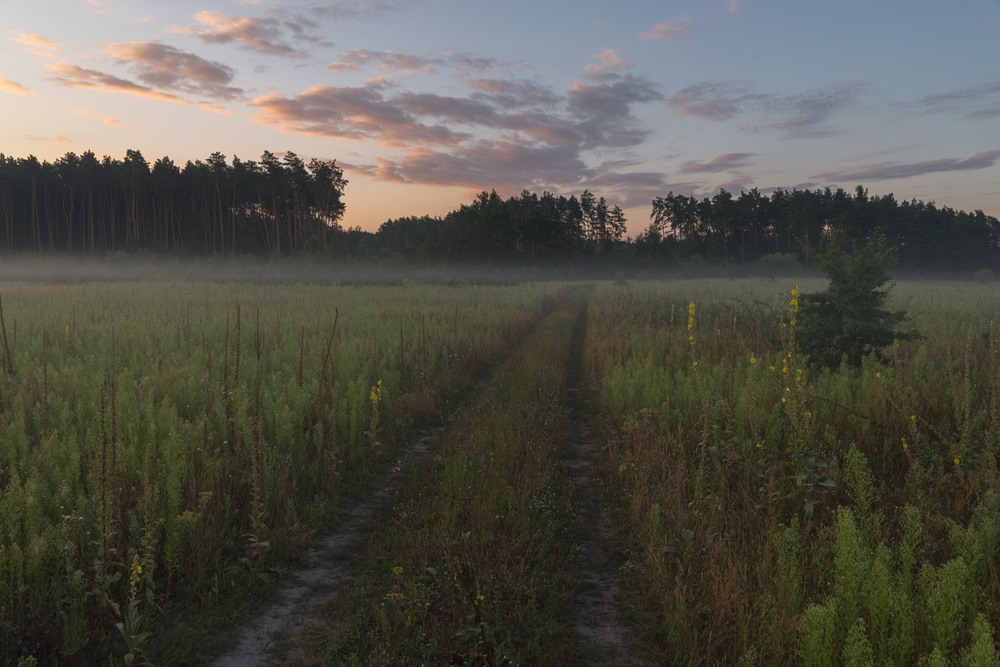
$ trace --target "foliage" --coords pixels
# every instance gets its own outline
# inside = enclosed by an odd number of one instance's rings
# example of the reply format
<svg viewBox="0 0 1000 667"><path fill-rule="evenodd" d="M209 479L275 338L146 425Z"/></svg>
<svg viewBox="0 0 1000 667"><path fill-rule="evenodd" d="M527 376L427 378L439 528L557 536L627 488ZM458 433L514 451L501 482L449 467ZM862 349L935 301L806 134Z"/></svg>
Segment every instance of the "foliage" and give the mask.
<svg viewBox="0 0 1000 667"><path fill-rule="evenodd" d="M995 450L1000 427L1000 357L994 316L1000 306L1000 292L974 283L902 282L895 289L910 301L912 316L926 338L894 344L882 353L892 363L815 369L788 362L788 292L778 293L771 280L681 281L600 285L591 299L585 357L598 397L593 403L606 447L605 467L622 521L629 593L648 613L645 631L663 652L662 663L737 664L967 664L988 664L996 656L995 634L1000 622L996 570L1000 544L1000 481ZM772 317L750 317L740 303L755 303ZM823 288L819 279L805 279L803 292Z"/></svg>
<svg viewBox="0 0 1000 667"><path fill-rule="evenodd" d="M52 164L32 157L18 159L0 154L0 207L3 231L0 244L6 251L63 251L87 254L127 249L214 255L281 254L305 248L309 243L327 245L341 232L339 224L345 209L342 199L347 182L336 163L312 159L307 163L293 152L286 152L281 158L266 150L258 161L243 161L234 156L230 165L223 154L215 152L205 161L188 161L182 169L165 155L150 166L139 150L128 150L123 161L106 156L100 160L90 150L80 155L70 152Z"/></svg>
<svg viewBox="0 0 1000 667"><path fill-rule="evenodd" d="M735 197L724 189L712 197L700 199L671 192L653 199L650 229L666 243L677 246L683 256L690 257L696 254L709 260L738 263L751 262L771 253L804 254L832 229L841 230L849 241L861 242L879 233L898 239L904 271L955 270L966 271L969 265L997 267L1000 248L1000 221L979 211L968 213L915 200L898 202L893 195L871 196L860 184L853 195L842 189L804 190L779 188L766 197L754 188Z"/></svg>
<svg viewBox="0 0 1000 667"><path fill-rule="evenodd" d="M537 314L554 286L438 286L413 284L373 286L235 284L202 282L95 282L75 285L4 285L3 306L11 364L0 370L0 664L33 654L42 664L140 661L155 656L164 663L191 643L166 639L175 619L214 618L224 624L232 606L251 597L278 572L274 567L304 547L314 532L327 526L347 492L393 455L392 447L451 393L469 383L483 364L495 359Z"/></svg>
<svg viewBox="0 0 1000 667"><path fill-rule="evenodd" d="M498 367L481 391L470 397L469 406L441 438L433 463L417 470L406 496L398 501L384 527L371 540L366 563L353 588L339 598L326 630L324 663L344 664L360 660L388 664L576 664L574 639L565 622L568 611L567 571L571 570L573 545L564 538L569 512L568 483L558 459L562 443L559 428L565 408L562 380L567 365L574 323L586 304L580 289L568 298L556 298L553 310L530 336Z"/></svg>
<svg viewBox="0 0 1000 667"><path fill-rule="evenodd" d="M895 250L879 239L869 241L863 248L847 249L844 233L838 230L833 233L824 250L815 257L830 281L826 290L802 295L796 341L800 352L815 363L830 366L838 365L844 357L851 365L858 366L866 354L880 355L881 350L897 340L913 340L918 336L913 330L900 330L909 321L904 310L889 311L884 308L890 289L882 287L890 280L884 269L894 260Z"/></svg>

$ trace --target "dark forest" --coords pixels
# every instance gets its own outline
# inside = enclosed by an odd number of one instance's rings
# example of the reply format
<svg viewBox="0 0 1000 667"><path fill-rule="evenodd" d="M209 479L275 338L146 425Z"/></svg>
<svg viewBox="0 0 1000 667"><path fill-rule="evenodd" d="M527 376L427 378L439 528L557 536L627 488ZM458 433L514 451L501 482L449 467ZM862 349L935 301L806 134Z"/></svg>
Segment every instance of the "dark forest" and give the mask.
<svg viewBox="0 0 1000 667"><path fill-rule="evenodd" d="M586 189L578 197L529 192L505 199L491 190L442 217L414 216L385 221L376 232L342 228L346 179L335 162L305 161L290 151L280 158L267 151L256 161L216 154L180 167L166 156L150 164L138 150L129 150L123 159L69 153L54 162L0 155L0 253L13 254L52 252L93 255L122 252L147 252L196 257L298 256L439 262L482 261L537 265L582 261L621 267L660 268L697 263L737 266L785 266L809 263L809 254L835 229L842 229L849 240L860 242L878 235L895 245L900 266L906 271L970 271L1000 268L1000 221L979 211L970 213L915 200L899 201L892 194L873 196L861 184L851 193L844 190L776 189L766 194L754 189L735 195L723 189L711 197L702 198L669 192L652 200L648 227L634 238L625 238L626 220L622 210Z"/></svg>

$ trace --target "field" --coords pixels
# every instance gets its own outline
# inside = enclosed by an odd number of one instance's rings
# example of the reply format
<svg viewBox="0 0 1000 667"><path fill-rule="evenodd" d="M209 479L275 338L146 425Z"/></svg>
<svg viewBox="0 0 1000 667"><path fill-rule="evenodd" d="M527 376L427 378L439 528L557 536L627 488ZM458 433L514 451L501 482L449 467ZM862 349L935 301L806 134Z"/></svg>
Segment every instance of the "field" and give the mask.
<svg viewBox="0 0 1000 667"><path fill-rule="evenodd" d="M667 663L708 664L995 664L1000 605L1000 473L1000 295L994 286L955 282L902 282L892 292L924 338L892 345L882 361L825 371L804 363L795 346L794 281L742 279L603 283L512 282L505 284L398 282L383 285L170 281L3 284L0 291L0 662L236 664L268 647L271 660L341 664ZM255 623L277 604L284 610L281 630L254 644ZM802 279L801 293L822 289L823 281Z"/></svg>

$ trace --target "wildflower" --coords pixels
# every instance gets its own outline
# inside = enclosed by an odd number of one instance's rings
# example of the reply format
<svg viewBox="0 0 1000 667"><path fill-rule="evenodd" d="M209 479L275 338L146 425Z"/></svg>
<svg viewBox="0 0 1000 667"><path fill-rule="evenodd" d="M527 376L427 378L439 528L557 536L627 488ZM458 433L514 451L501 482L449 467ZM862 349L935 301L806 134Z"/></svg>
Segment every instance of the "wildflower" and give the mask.
<svg viewBox="0 0 1000 667"><path fill-rule="evenodd" d="M756 362L756 358L752 356L751 357L750 362L751 364L755 364Z"/></svg>
<svg viewBox="0 0 1000 667"><path fill-rule="evenodd" d="M394 575L398 576L402 574L404 570L404 568L400 566L395 566L392 571Z"/></svg>
<svg viewBox="0 0 1000 667"><path fill-rule="evenodd" d="M960 461L958 457L954 458L954 464L956 467L960 466Z"/></svg>
<svg viewBox="0 0 1000 667"><path fill-rule="evenodd" d="M129 580L130 586L133 590L138 584L142 574L142 566L137 556L135 556L132 563Z"/></svg>
<svg viewBox="0 0 1000 667"><path fill-rule="evenodd" d="M761 442L757 442L755 447L759 449L762 448L762 444Z"/></svg>
<svg viewBox="0 0 1000 667"><path fill-rule="evenodd" d="M908 445L905 438L901 438L902 446L902 447L904 450L908 449Z"/></svg>

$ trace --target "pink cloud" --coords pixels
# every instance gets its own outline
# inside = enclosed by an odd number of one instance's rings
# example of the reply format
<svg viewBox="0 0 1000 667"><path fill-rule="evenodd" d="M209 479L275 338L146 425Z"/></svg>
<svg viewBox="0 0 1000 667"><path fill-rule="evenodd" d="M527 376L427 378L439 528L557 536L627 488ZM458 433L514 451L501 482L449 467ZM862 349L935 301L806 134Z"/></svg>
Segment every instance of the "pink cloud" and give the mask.
<svg viewBox="0 0 1000 667"><path fill-rule="evenodd" d="M62 43L37 35L22 33L17 33L12 31L10 34L11 41L21 44L27 48L29 52L40 57L51 58L55 57L55 53Z"/></svg>
<svg viewBox="0 0 1000 667"><path fill-rule="evenodd" d="M681 173L723 172L746 165L747 158L752 157L753 153L726 153L718 156L708 163L701 164L696 162L686 162L681 167Z"/></svg>
<svg viewBox="0 0 1000 667"><path fill-rule="evenodd" d="M164 44L153 42L132 42L125 44L111 44L104 47L105 51L120 63L135 66L141 81L156 88L174 90L216 99L231 100L239 98L242 94L242 90L228 85L233 78L234 72L230 67L175 48Z"/></svg>
<svg viewBox="0 0 1000 667"><path fill-rule="evenodd" d="M455 144L465 136L440 125L428 125L420 122L401 105L385 97L386 84L378 83L370 86L336 88L325 85L315 85L291 99L272 92L250 102L261 111L257 122L273 125L286 130L315 135L357 140L376 139L381 145L400 146L419 144Z"/></svg>
<svg viewBox="0 0 1000 667"><path fill-rule="evenodd" d="M47 65L51 74L49 78L59 84L71 87L89 89L98 91L126 93L153 100L192 105L219 113L229 115L231 112L219 106L207 103L191 101L173 94L163 92L99 71L81 67L64 61Z"/></svg>
<svg viewBox="0 0 1000 667"><path fill-rule="evenodd" d="M343 61L335 64L345 68L356 69L367 64L373 64L383 71L400 71L406 74L411 74L416 71L432 74L437 74L437 69L433 66L441 60L434 58L425 58L409 54L386 51L373 51L365 49L356 49L342 54Z"/></svg>
<svg viewBox="0 0 1000 667"><path fill-rule="evenodd" d="M606 48L594 56L601 64L589 64L583 67L585 70L596 75L600 75L618 70L633 68L636 62L629 60L621 60L614 49Z"/></svg>
<svg viewBox="0 0 1000 667"><path fill-rule="evenodd" d="M205 10L195 14L195 18L203 27L188 26L174 29L175 33L196 36L209 43L222 44L234 43L258 52L267 54L296 57L305 57L307 52L289 45L289 41L299 42L304 41L315 42L320 40L308 36L302 23L291 20L284 20L274 17L235 17L227 16L215 11ZM291 33L291 37L286 37L286 33Z"/></svg>
<svg viewBox="0 0 1000 667"><path fill-rule="evenodd" d="M0 92L15 94L34 94L34 91L16 82L6 78L0 77Z"/></svg>
<svg viewBox="0 0 1000 667"><path fill-rule="evenodd" d="M675 20L663 22L655 25L647 31L640 33L640 37L659 40L670 41L677 39L687 34L691 31L690 24L690 20L685 16Z"/></svg>

